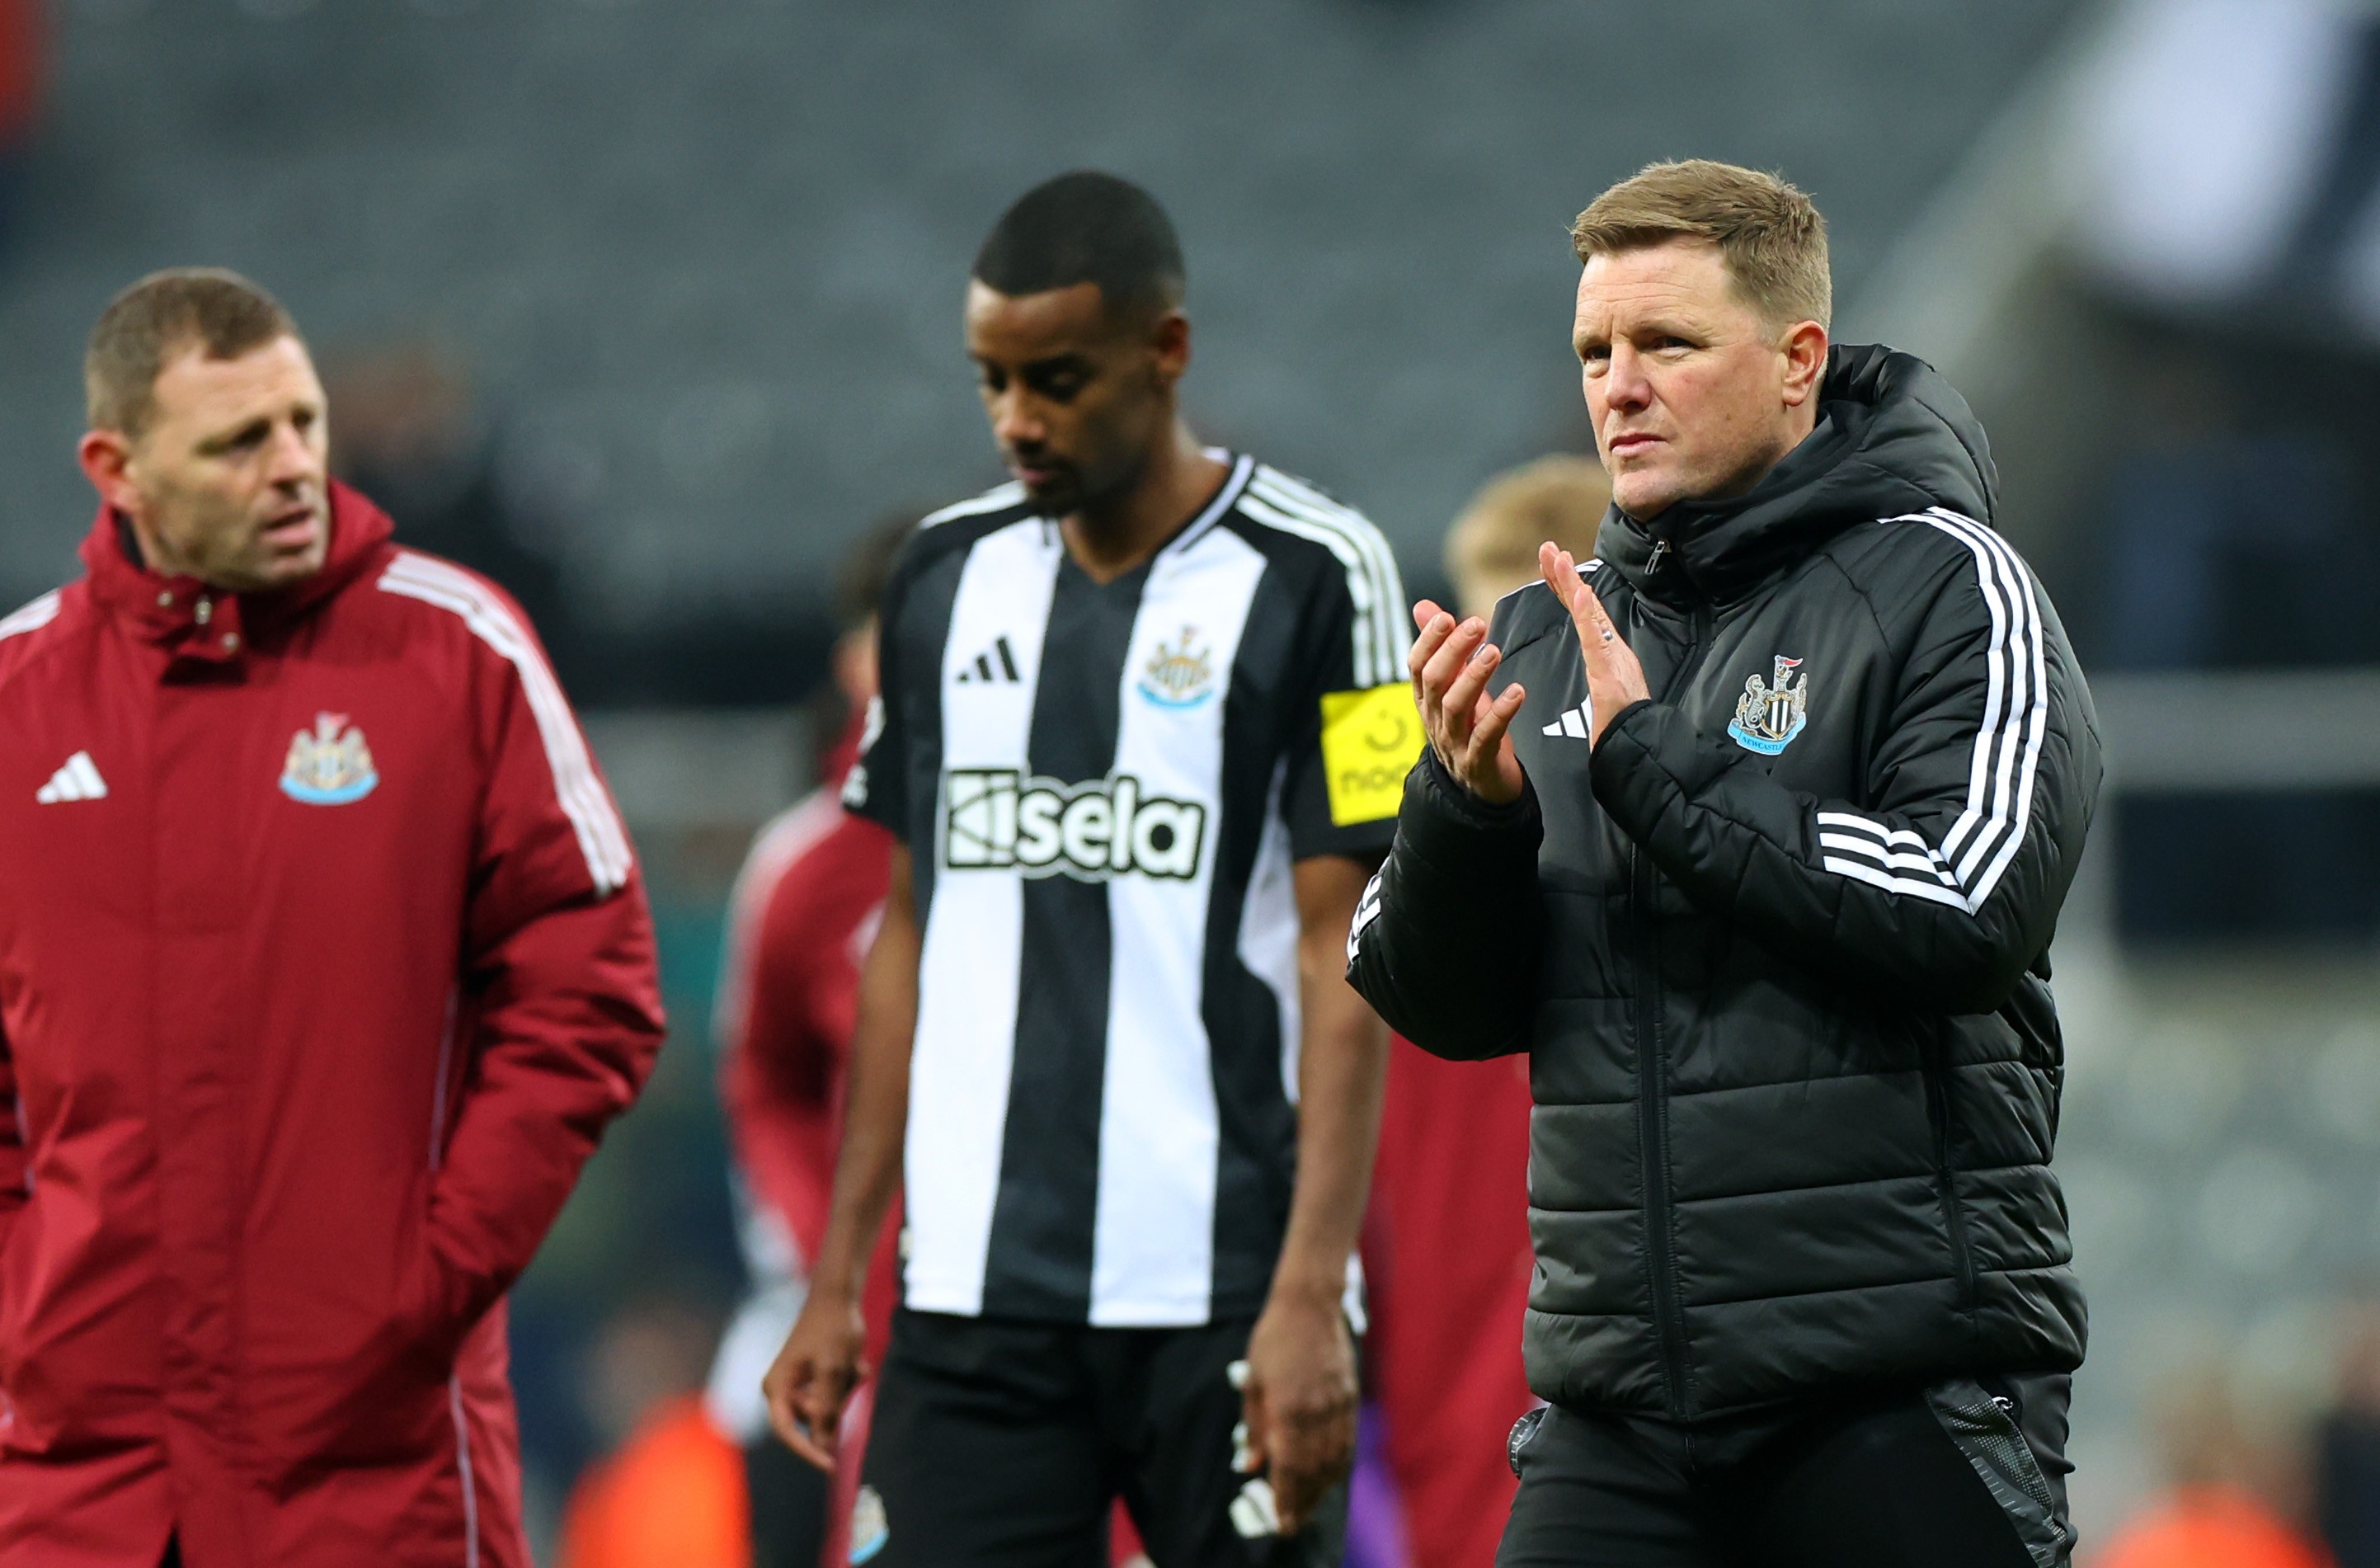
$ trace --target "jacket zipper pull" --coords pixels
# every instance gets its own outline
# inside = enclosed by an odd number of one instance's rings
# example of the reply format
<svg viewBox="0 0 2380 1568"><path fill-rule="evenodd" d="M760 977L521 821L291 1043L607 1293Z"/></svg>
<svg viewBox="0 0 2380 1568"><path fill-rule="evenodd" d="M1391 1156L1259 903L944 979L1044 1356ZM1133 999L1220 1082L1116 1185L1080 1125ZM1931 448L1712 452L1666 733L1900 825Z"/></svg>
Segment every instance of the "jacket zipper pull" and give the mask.
<svg viewBox="0 0 2380 1568"><path fill-rule="evenodd" d="M1657 540L1647 559L1644 573L1647 579L1658 574L1665 563L1671 548L1668 540Z"/></svg>

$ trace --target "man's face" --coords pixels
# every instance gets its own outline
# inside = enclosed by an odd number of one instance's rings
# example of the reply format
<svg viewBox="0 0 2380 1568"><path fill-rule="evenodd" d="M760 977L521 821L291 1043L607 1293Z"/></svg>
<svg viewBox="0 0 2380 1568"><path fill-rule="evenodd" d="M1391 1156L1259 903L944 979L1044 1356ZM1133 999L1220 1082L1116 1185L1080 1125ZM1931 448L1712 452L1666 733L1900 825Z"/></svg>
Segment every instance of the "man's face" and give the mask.
<svg viewBox="0 0 2380 1568"><path fill-rule="evenodd" d="M1682 499L1721 499L1750 490L1810 429L1809 410L1825 357L1825 332L1812 322L1779 333L1737 291L1716 245L1678 240L1590 258L1580 278L1573 338L1598 448L1621 509L1648 519Z"/></svg>
<svg viewBox="0 0 2380 1568"><path fill-rule="evenodd" d="M1089 283L1014 298L971 280L965 311L965 339L992 432L1008 468L1044 515L1062 517L1130 489L1172 418L1171 390L1187 364L1187 327L1177 311L1151 320L1138 313L1105 310L1099 286Z"/></svg>
<svg viewBox="0 0 2380 1568"><path fill-rule="evenodd" d="M86 439L87 464L91 444L115 443L115 483L101 483L103 496L130 517L156 567L235 591L266 590L303 579L322 567L329 543L326 411L321 384L303 344L285 335L236 359L214 359L194 346L169 359L155 382L153 418L137 440L103 432Z"/></svg>

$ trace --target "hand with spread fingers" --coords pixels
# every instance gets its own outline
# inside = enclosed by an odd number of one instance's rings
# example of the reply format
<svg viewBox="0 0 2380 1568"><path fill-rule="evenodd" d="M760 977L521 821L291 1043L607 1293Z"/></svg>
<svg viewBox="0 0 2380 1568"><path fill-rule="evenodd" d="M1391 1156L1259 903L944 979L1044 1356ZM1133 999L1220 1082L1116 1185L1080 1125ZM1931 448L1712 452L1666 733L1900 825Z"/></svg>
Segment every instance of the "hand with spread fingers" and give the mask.
<svg viewBox="0 0 2380 1568"><path fill-rule="evenodd" d="M1493 804L1508 804L1521 796L1524 777L1508 732L1510 722L1521 708L1526 693L1516 683L1491 699L1485 689L1500 659L1500 650L1486 642L1488 625L1476 616L1460 622L1432 601L1423 600L1413 607L1418 636L1408 659L1415 697L1431 746L1447 771L1468 790Z"/></svg>
<svg viewBox="0 0 2380 1568"><path fill-rule="evenodd" d="M1590 746L1597 744L1609 723L1626 708L1651 696L1640 662L1616 627L1592 587L1584 580L1571 553L1548 542L1540 545L1539 563L1544 579L1572 614L1580 641L1589 688Z"/></svg>

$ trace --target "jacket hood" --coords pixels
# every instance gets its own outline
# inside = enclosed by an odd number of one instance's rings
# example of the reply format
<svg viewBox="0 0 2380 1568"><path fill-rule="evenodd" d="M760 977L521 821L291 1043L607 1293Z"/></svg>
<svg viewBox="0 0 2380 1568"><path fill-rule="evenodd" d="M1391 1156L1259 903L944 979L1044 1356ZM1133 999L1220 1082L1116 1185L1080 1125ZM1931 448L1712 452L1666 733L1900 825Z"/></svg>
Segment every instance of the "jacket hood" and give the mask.
<svg viewBox="0 0 2380 1568"><path fill-rule="evenodd" d="M334 595L388 554L395 528L386 514L360 493L334 480L329 488L330 541L323 567L310 577L272 591L242 594L213 589L196 577L154 572L136 557L124 519L104 504L79 550L94 600L149 640L174 647L176 656L219 662L238 658L249 635L264 635L297 619Z"/></svg>
<svg viewBox="0 0 2380 1568"><path fill-rule="evenodd" d="M1597 553L1641 591L1667 598L1685 584L1711 600L1727 600L1766 579L1849 526L1937 505L1994 524L1998 480L1984 431L1962 397L1927 362L1879 345L1836 346L1829 350L1815 431L1749 492L1723 502L1679 502L1650 520L1639 520L1614 504L1598 533ZM1670 548L1648 588L1645 572L1657 543Z"/></svg>

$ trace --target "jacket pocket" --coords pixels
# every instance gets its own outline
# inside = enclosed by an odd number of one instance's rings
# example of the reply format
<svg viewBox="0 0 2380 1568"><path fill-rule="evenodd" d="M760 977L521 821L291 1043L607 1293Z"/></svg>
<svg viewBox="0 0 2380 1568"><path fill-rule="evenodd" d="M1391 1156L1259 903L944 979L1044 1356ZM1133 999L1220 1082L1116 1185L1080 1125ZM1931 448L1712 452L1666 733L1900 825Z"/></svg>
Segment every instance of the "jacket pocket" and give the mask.
<svg viewBox="0 0 2380 1568"><path fill-rule="evenodd" d="M260 1421L287 1452L307 1457L292 1473L300 1481L328 1467L415 1460L452 1439L447 1387L463 1330L453 1322L454 1281L423 1225L416 1225L403 1242L372 1294L378 1308L369 1315L298 1321L292 1352L253 1370L253 1401Z"/></svg>
<svg viewBox="0 0 2380 1568"><path fill-rule="evenodd" d="M1921 1060L1929 1120L1935 1180L1947 1243L1950 1250L1961 1311L1973 1318L1976 1291L1976 1271L1965 1217L1957 1189L1956 1169L1952 1155L1953 1130L1950 1100L1950 1076L1939 1030L1926 1027L1921 1039Z"/></svg>
<svg viewBox="0 0 2380 1568"><path fill-rule="evenodd" d="M2058 1514L2047 1479L2016 1420L2012 1402L1989 1394L1973 1380L1954 1380L1928 1387L1925 1399L1942 1428L1985 1484L2010 1523L2037 1568L2065 1568L2075 1538L2071 1526Z"/></svg>

